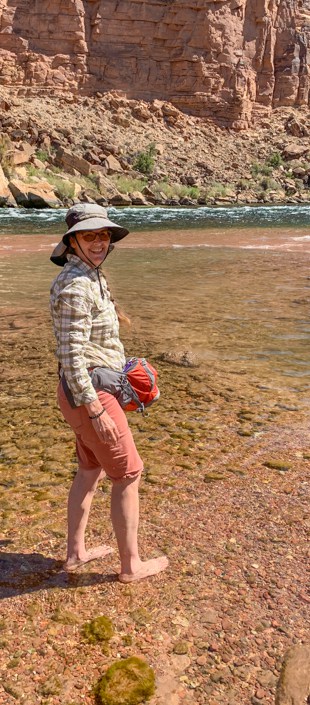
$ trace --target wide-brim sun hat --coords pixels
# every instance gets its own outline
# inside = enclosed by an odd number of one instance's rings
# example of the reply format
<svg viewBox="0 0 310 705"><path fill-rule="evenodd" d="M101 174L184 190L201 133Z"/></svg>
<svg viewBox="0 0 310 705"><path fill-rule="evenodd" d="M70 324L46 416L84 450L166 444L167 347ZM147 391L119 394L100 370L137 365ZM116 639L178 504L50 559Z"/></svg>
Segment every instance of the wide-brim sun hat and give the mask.
<svg viewBox="0 0 310 705"><path fill-rule="evenodd" d="M109 219L105 208L96 204L82 204L82 203L71 207L68 211L65 219L68 229L63 236L61 240L54 249L50 258L53 263L59 266L63 266L68 261L66 257L70 236L78 232L85 230L100 230L106 228L111 232L111 244L119 241L129 234L129 231Z"/></svg>

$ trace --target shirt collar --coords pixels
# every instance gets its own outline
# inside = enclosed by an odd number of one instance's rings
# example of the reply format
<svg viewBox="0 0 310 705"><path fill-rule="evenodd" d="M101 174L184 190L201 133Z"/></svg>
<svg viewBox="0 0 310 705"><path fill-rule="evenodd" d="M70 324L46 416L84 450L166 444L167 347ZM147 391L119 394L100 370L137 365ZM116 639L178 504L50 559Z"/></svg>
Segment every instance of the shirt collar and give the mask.
<svg viewBox="0 0 310 705"><path fill-rule="evenodd" d="M88 275L91 279L96 280L97 280L97 270L93 268L76 255L67 253L67 257L68 261L73 263L76 268L77 266L79 270L84 273ZM101 269L101 264L99 267L100 274L102 274Z"/></svg>

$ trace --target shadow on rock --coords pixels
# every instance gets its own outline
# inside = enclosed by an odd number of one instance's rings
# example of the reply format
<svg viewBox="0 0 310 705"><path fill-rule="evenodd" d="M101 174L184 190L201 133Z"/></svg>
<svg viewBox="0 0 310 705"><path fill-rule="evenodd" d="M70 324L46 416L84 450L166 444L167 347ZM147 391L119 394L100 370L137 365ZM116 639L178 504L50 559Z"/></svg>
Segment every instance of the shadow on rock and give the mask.
<svg viewBox="0 0 310 705"><path fill-rule="evenodd" d="M67 589L110 582L114 582L117 578L116 574L103 575L98 573L91 573L81 572L72 574L68 574L62 570L62 562L45 556L39 553L31 553L27 554L19 553L6 553L0 553L0 599L6 598L36 591L43 589L51 589L57 587ZM1 542L2 547L5 542Z"/></svg>

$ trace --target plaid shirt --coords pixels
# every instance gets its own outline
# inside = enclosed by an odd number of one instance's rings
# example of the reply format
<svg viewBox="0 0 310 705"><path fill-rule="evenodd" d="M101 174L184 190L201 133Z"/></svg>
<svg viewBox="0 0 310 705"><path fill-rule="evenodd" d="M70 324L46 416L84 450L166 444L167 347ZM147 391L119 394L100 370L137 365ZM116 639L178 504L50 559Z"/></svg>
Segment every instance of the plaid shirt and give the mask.
<svg viewBox="0 0 310 705"><path fill-rule="evenodd" d="M68 255L68 262L52 284L51 289L50 305L55 335L57 342L56 354L76 405L79 406L95 400L97 396L88 373L88 367L99 366L121 371L125 364L124 348L119 338L119 324L114 305L111 299L106 280L102 272L92 268L75 255Z"/></svg>

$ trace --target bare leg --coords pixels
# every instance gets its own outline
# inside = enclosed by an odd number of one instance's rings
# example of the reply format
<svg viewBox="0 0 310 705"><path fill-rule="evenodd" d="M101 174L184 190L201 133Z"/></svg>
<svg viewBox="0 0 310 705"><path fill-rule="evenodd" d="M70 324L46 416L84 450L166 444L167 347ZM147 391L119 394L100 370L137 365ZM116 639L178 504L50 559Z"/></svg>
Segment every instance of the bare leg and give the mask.
<svg viewBox="0 0 310 705"><path fill-rule="evenodd" d="M78 469L74 479L69 493L68 502L68 534L67 557L64 567L67 571L72 571L91 560L102 557L112 552L112 549L103 545L86 551L85 544L85 531L87 526L92 500L96 490L99 480L104 476L104 472L99 468L91 471L85 471Z"/></svg>
<svg viewBox="0 0 310 705"><path fill-rule="evenodd" d="M136 478L131 478L118 482L114 482L112 487L111 506L111 518L118 545L121 564L121 570L119 577L121 582L131 582L145 578L158 573L165 569L168 564L168 559L164 556L154 559L142 562L139 555L138 546L139 502L138 490L140 475Z"/></svg>

